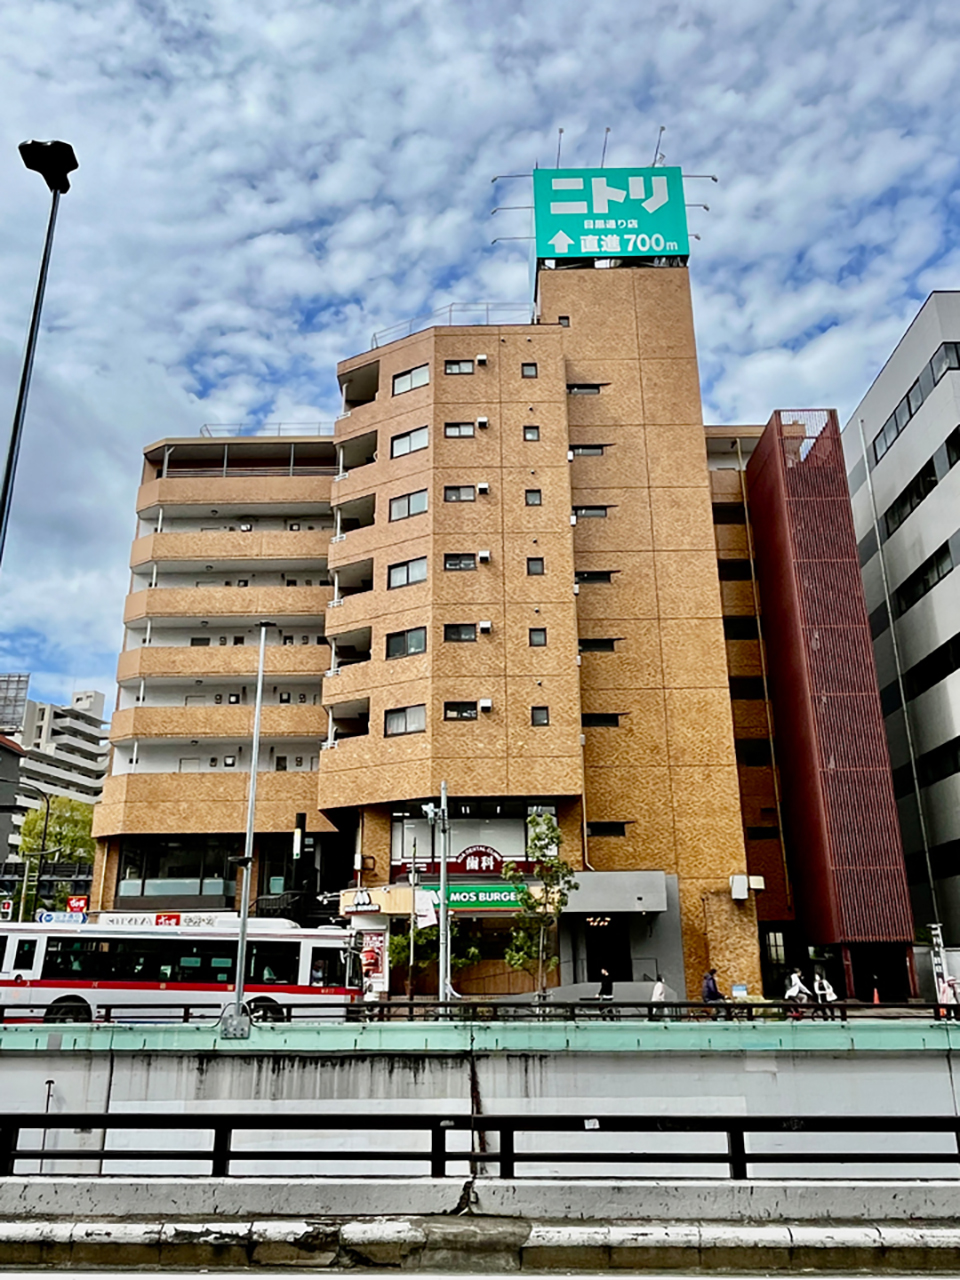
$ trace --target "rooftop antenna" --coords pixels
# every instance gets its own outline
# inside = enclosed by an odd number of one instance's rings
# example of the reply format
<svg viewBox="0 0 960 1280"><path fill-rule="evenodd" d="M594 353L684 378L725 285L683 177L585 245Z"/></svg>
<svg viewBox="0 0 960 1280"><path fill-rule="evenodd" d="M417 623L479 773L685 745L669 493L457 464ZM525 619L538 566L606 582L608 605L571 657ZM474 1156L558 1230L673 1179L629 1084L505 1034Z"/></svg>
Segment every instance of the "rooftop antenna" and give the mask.
<svg viewBox="0 0 960 1280"><path fill-rule="evenodd" d="M605 129L602 152L601 156L600 167L604 167L608 136L611 131L610 127L606 127Z"/></svg>
<svg viewBox="0 0 960 1280"><path fill-rule="evenodd" d="M667 126L660 125L652 164L655 168L659 161L665 158L660 152L660 142Z"/></svg>
<svg viewBox="0 0 960 1280"><path fill-rule="evenodd" d="M561 126L558 130L558 142L556 162L555 167L559 169L560 165L561 150L562 144L562 138L564 130Z"/></svg>

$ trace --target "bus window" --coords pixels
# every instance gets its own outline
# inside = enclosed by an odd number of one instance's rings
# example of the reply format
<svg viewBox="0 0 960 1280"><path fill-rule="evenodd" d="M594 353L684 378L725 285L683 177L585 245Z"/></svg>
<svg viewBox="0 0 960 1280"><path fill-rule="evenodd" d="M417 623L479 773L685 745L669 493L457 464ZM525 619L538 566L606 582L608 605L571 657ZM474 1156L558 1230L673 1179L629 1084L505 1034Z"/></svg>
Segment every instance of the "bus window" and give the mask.
<svg viewBox="0 0 960 1280"><path fill-rule="evenodd" d="M330 945L322 947L314 947L312 951L310 985L330 987L341 987L346 985L346 959L348 952Z"/></svg>
<svg viewBox="0 0 960 1280"><path fill-rule="evenodd" d="M97 939L69 937L50 937L47 943L42 972L43 979L63 979L83 981L96 980L104 976L101 952L110 944Z"/></svg>
<svg viewBox="0 0 960 1280"><path fill-rule="evenodd" d="M252 984L275 985L297 985L300 953L300 943L256 940L248 944L247 970L246 981Z"/></svg>
<svg viewBox="0 0 960 1280"><path fill-rule="evenodd" d="M17 970L32 970L34 965L37 942L36 938L20 938L17 942L15 957L12 969Z"/></svg>

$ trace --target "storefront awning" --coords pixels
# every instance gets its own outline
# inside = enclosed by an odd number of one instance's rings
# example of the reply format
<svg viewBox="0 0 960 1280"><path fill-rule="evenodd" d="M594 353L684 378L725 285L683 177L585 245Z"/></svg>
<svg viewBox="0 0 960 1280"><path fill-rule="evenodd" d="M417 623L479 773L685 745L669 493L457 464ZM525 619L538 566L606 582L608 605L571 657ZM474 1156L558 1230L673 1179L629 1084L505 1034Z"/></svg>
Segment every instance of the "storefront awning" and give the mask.
<svg viewBox="0 0 960 1280"><path fill-rule="evenodd" d="M666 874L658 871L634 871L614 872L578 871L575 876L580 887L571 894L565 911L579 914L629 912L665 912L667 908Z"/></svg>

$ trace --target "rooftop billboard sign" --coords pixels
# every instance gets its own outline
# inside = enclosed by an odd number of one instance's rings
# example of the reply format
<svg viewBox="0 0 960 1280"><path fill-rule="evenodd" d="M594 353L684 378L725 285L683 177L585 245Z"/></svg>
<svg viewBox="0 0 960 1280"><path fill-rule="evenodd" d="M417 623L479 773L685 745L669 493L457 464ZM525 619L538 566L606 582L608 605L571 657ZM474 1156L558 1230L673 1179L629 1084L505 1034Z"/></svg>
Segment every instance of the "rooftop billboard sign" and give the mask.
<svg viewBox="0 0 960 1280"><path fill-rule="evenodd" d="M538 169L533 172L536 256L547 259L688 256L689 246L682 175L679 166L627 169Z"/></svg>

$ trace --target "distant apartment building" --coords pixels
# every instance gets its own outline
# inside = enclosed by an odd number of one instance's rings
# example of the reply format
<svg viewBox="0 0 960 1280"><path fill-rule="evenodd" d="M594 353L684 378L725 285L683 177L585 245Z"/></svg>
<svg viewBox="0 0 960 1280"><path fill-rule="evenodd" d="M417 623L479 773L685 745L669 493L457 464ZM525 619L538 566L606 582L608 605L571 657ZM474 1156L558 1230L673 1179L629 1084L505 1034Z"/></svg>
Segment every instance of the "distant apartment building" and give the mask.
<svg viewBox="0 0 960 1280"><path fill-rule="evenodd" d="M12 735L24 752L20 762L20 789L17 802L24 810L41 807L43 802L36 793L69 798L91 806L99 799L107 769L109 748L104 730L104 694L96 691L85 691L72 694L70 705L63 706L26 699L20 729ZM15 828L10 837L10 845L15 848L19 845L19 829L23 816L23 811L14 818Z"/></svg>
<svg viewBox="0 0 960 1280"><path fill-rule="evenodd" d="M951 572L960 561L960 341L960 292L935 292L928 298L843 430L843 440L859 550L914 912L919 927L939 920L949 945L960 946L960 590Z"/></svg>
<svg viewBox="0 0 960 1280"><path fill-rule="evenodd" d="M697 997L706 967L756 993L763 973L776 996L787 964L822 962L842 989L868 995L878 969L888 994L906 994L912 930L835 414L778 414L763 428L704 428L686 260L663 258L641 262L539 264L536 323L428 327L340 363L343 413L327 435L166 438L145 448L110 771L96 815L95 909L145 911L234 907L250 768L258 769L255 860L249 891L256 910L273 911L285 896L345 890L341 904L359 920L375 898L380 927L409 922L411 868L435 886L439 854L421 808L447 783L451 797L453 909L482 959L456 979L465 995L521 989L502 958L512 912L485 896L507 861L526 863L525 819L535 811L555 814L580 885L563 917L559 981L592 984L604 966L621 983L663 975L671 989ZM250 761L260 622L269 621L260 759ZM856 761L845 747L840 697L869 742ZM861 841L844 816L867 805L884 818ZM803 740L776 750L775 718ZM816 653L828 653L839 674L831 685ZM764 615L776 629L777 647L763 646ZM841 617L835 581L851 596ZM823 525L819 544L807 537L812 519Z"/></svg>

